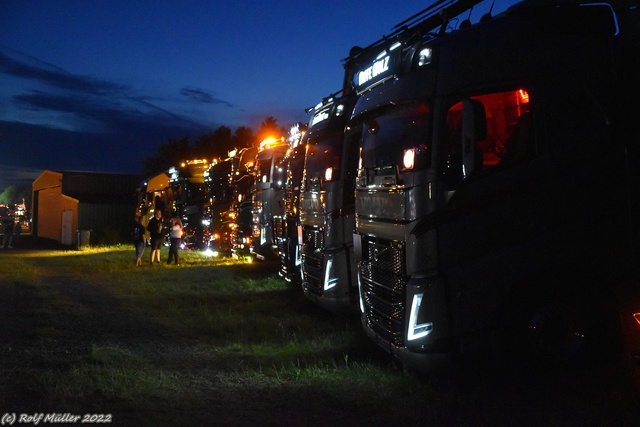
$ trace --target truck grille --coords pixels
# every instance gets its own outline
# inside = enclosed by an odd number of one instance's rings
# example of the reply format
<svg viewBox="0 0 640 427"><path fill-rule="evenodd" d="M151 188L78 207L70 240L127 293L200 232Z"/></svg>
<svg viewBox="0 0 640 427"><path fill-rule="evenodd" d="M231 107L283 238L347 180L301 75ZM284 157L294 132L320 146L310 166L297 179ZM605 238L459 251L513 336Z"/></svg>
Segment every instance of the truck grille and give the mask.
<svg viewBox="0 0 640 427"><path fill-rule="evenodd" d="M324 261L324 229L310 229L306 228L304 231L304 249L302 254L302 258L304 271L304 276L307 290L312 293L321 296L323 291L324 273L323 269Z"/></svg>
<svg viewBox="0 0 640 427"><path fill-rule="evenodd" d="M274 233L276 242L277 250L280 262L280 275L283 277L287 277L287 257L286 248L285 221L282 216L274 216Z"/></svg>
<svg viewBox="0 0 640 427"><path fill-rule="evenodd" d="M305 251L303 254L303 258L304 276L307 290L312 293L321 296L323 292L323 283L324 273L323 268L324 257L323 252L319 252L311 254Z"/></svg>
<svg viewBox="0 0 640 427"><path fill-rule="evenodd" d="M286 224L285 220L281 217L274 217L274 234L276 243L277 251L281 256L285 254L287 237L286 234Z"/></svg>
<svg viewBox="0 0 640 427"><path fill-rule="evenodd" d="M405 315L405 287L407 279L405 272L405 248L403 243L368 239L363 239L363 260L360 265L361 285L365 307L365 317L368 324L378 335L396 346L404 346L403 328Z"/></svg>
<svg viewBox="0 0 640 427"><path fill-rule="evenodd" d="M304 228L304 234L303 239L305 244L310 248L317 249L324 249L324 231L322 228L318 229L314 229Z"/></svg>

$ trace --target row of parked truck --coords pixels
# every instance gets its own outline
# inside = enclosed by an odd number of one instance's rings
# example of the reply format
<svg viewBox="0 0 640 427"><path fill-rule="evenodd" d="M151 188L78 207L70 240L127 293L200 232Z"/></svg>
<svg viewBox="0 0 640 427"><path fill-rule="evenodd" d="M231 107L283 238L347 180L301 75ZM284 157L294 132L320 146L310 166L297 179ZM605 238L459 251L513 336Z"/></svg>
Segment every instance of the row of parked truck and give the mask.
<svg viewBox="0 0 640 427"><path fill-rule="evenodd" d="M178 210L202 227L197 242L237 256L279 260L281 277L302 288L308 298L330 311L359 311L365 333L381 347L407 365L423 370L443 354L523 352L558 361L585 356L621 354L638 359L640 347L640 118L635 104L640 97L640 14L637 1L526 0L493 17L487 14L473 24L468 18L481 0L441 0L396 26L391 34L365 47L352 48L344 61L343 87L309 110L309 124L294 126L289 139L266 141L259 147L246 148L210 166L191 161L180 170L203 170L200 174L181 172L169 178ZM205 201L192 213L177 195L191 190Z"/></svg>

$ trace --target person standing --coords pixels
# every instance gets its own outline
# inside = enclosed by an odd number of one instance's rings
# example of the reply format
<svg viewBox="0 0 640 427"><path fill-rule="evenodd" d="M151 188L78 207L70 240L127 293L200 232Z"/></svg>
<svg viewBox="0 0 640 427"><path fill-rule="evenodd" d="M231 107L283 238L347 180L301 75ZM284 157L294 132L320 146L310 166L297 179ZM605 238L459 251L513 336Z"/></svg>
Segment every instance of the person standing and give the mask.
<svg viewBox="0 0 640 427"><path fill-rule="evenodd" d="M151 257L150 262L153 264L154 261L160 263L160 254L164 238L163 233L163 224L162 211L157 208L154 212L154 216L149 222L147 228L150 234L151 248Z"/></svg>
<svg viewBox="0 0 640 427"><path fill-rule="evenodd" d="M172 259L175 259L175 265L178 265L179 259L178 252L184 231L183 230L183 225L181 219L178 217L174 217L171 219L170 240L170 245L168 259L167 264L171 263Z"/></svg>
<svg viewBox="0 0 640 427"><path fill-rule="evenodd" d="M20 243L20 238L22 231L21 221L17 221L15 224L13 232L13 246L15 247L19 247Z"/></svg>
<svg viewBox="0 0 640 427"><path fill-rule="evenodd" d="M141 266L141 258L143 254L146 242L145 241L145 227L141 223L141 217L137 216L131 233L132 241L134 245L136 254L136 266Z"/></svg>
<svg viewBox="0 0 640 427"><path fill-rule="evenodd" d="M6 248L11 249L12 245L13 234L15 223L13 218L10 213L7 218L3 219L4 231L3 229L4 234L2 248Z"/></svg>

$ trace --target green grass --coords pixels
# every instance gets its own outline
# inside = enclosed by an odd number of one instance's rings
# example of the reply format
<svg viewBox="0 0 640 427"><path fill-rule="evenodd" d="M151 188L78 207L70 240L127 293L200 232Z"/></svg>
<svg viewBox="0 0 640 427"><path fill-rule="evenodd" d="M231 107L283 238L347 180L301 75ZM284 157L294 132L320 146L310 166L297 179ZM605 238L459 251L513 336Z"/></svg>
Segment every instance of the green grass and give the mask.
<svg viewBox="0 0 640 427"><path fill-rule="evenodd" d="M134 267L132 247L116 246L75 251L7 251L0 253L0 361L0 412L30 412L113 413L114 425L391 425L495 425L531 423L560 425L565 412L587 421L610 412L610 406L590 406L587 410L575 401L555 402L558 394L553 387L539 384L522 395L519 379L501 377L505 385L496 388L493 373L476 369L431 376L403 375L377 346L364 336L358 317L329 314L305 299L299 289L289 288L267 264L208 258L198 252L181 252L181 265L149 265L147 251L143 267ZM538 415L536 409L551 408L550 416Z"/></svg>
<svg viewBox="0 0 640 427"><path fill-rule="evenodd" d="M1 283L29 290L30 303L23 301L25 311L21 312L35 323L27 338L15 343L20 359L2 390L6 393L0 405L24 405L33 410L88 410L95 407L107 412L120 412L137 419L136 411L160 413L170 409L194 408L207 413L211 396L216 396L216 407L240 408L257 399L262 402L253 407L255 417L270 408L269 399L275 399L275 407L291 399L298 411L308 405L332 407L341 412L354 407L376 407L412 382L388 366L385 356L364 337L357 317L328 314L306 300L299 289L291 289L266 264L207 258L198 252L181 252L181 266L161 264L134 266L132 248L122 246L71 251L41 251L2 254ZM28 402L23 401L24 394L36 393ZM10 388L20 390L11 397ZM277 411L271 416L284 416Z"/></svg>

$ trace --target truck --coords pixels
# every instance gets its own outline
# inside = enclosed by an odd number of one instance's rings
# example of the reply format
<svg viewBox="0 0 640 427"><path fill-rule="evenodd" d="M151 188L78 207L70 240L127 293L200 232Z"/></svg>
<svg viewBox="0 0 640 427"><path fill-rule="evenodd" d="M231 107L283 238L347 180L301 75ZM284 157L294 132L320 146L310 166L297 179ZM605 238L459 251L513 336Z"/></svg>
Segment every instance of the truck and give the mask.
<svg viewBox="0 0 640 427"><path fill-rule="evenodd" d="M302 289L307 298L327 310L341 312L352 312L357 309L357 287L353 248L354 208L354 190L359 152L359 140L356 135L346 138L345 127L358 97L354 92L340 91L325 98L310 111L310 119L306 136L306 155L300 197L300 220L302 228L302 266L303 276Z"/></svg>
<svg viewBox="0 0 640 427"><path fill-rule="evenodd" d="M208 210L205 221L205 243L206 249L212 252L223 255L231 255L231 250L230 235L233 222L233 215L229 215L229 210L233 201L233 189L231 181L233 161L233 157L230 156L225 159L219 159L213 162L204 174L205 183L209 200ZM235 150L231 153L235 154Z"/></svg>
<svg viewBox="0 0 640 427"><path fill-rule="evenodd" d="M636 103L640 93L640 11L637 1L525 0L492 17L488 14L474 24L466 19L454 20L479 2L463 0L439 3L360 54L360 67L354 74L354 85L360 95L347 128L360 138L359 166L355 194L355 226L354 241L362 325L369 338L408 367L427 371L440 359L462 354L523 355L558 363L581 360L605 361L604 356L638 358L640 327L640 247L640 130Z"/></svg>
<svg viewBox="0 0 640 427"><path fill-rule="evenodd" d="M278 166L278 175L276 179L276 184L284 189L284 196L283 200L284 210L281 215L274 215L275 238L280 266L278 273L285 281L295 287L300 287L303 279L301 266L302 262L300 250L302 242L302 227L300 222L299 207L300 190L304 165L307 124L298 123L290 128L288 140L289 146L287 153Z"/></svg>
<svg viewBox="0 0 640 427"><path fill-rule="evenodd" d="M233 188L233 202L227 216L234 219L231 235L231 252L233 258L245 260L249 261L253 259L251 252L251 248L253 241L253 207L251 197L251 189L255 181L255 160L258 149L257 147L248 147L240 150L235 154L231 174L231 180Z"/></svg>
<svg viewBox="0 0 640 427"><path fill-rule="evenodd" d="M282 184L277 182L276 176L278 176L277 166L286 154L289 147L288 143L282 138L271 137L260 142L254 165L255 175L255 180L251 190L251 198L253 213L253 238L251 248L252 253L258 260L276 260L277 256L274 232L274 216L281 216L285 210L282 202L284 195Z"/></svg>
<svg viewBox="0 0 640 427"><path fill-rule="evenodd" d="M169 169L169 185L172 190L173 202L168 214L180 217L183 223L185 232L184 244L187 249L205 249L205 224L209 203L205 181L205 171L209 171L210 163L207 159L189 159Z"/></svg>

